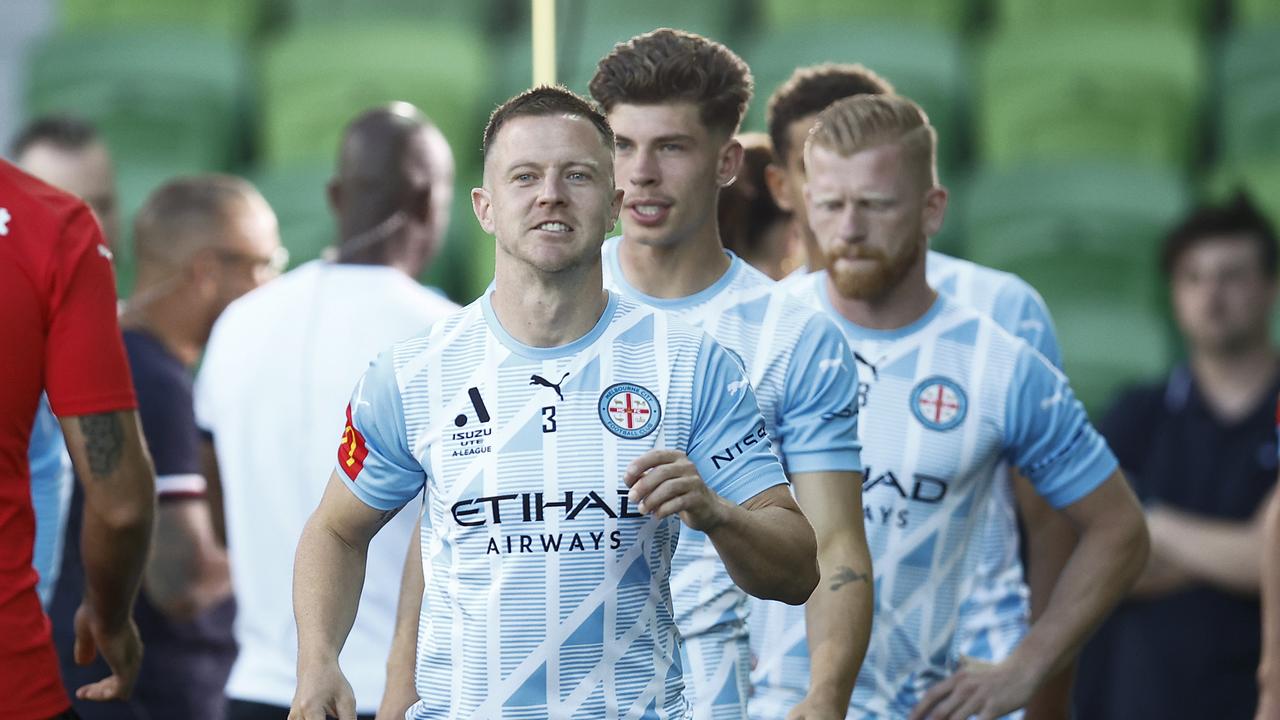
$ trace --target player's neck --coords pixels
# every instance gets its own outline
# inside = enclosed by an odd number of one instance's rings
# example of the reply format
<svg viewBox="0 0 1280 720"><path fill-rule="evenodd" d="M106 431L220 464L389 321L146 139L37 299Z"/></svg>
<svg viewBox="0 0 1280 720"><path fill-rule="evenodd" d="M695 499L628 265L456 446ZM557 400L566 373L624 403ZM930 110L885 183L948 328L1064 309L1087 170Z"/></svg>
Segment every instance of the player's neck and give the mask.
<svg viewBox="0 0 1280 720"><path fill-rule="evenodd" d="M201 333L192 319L201 313L193 313L187 304L170 298L152 296L156 300L151 302L135 302L133 298L127 301L121 314L120 323L123 330L134 330L143 332L155 338L176 358L187 368L194 368L207 340L207 332ZM140 300L146 300L145 290L137 288L134 296Z"/></svg>
<svg viewBox="0 0 1280 720"><path fill-rule="evenodd" d="M901 281L878 298L870 299L856 299L844 297L838 293L828 277L820 291L827 293L832 305L844 318L861 327L876 330L896 330L912 324L925 315L936 301L938 296L926 279L924 261L916 264Z"/></svg>
<svg viewBox="0 0 1280 720"><path fill-rule="evenodd" d="M532 347L549 348L567 345L589 333L597 324L607 305L607 295L603 289L600 260L584 268L568 270L553 274L543 274L530 267L500 260L495 267L495 290L489 298L495 315L505 331L518 342Z"/></svg>
<svg viewBox="0 0 1280 720"><path fill-rule="evenodd" d="M696 294L718 281L729 269L731 261L724 251L719 235L717 223L713 218L697 235L672 244L648 244L627 240L625 234L618 248L619 263L626 281L632 287L648 296L667 299L681 298Z"/></svg>
<svg viewBox="0 0 1280 720"><path fill-rule="evenodd" d="M1269 341L1263 341L1231 353L1191 352L1190 363L1200 395L1219 418L1228 422L1242 419L1254 410L1275 381L1278 368L1278 358Z"/></svg>

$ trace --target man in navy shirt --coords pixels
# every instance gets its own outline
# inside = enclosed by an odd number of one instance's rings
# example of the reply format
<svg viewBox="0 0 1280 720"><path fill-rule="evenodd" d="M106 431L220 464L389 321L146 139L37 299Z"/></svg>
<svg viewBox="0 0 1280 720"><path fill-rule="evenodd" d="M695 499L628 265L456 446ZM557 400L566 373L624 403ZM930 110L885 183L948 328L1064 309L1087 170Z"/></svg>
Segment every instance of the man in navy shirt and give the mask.
<svg viewBox="0 0 1280 720"><path fill-rule="evenodd" d="M224 715L223 690L236 650L230 626L235 615L226 551L215 529L200 460L200 437L193 414L192 371L202 353L215 319L230 302L278 274L281 257L276 218L266 203L248 182L228 176L210 175L172 180L154 191L136 217L134 234L138 269L134 291L124 308L121 323L145 438L154 458L158 504L155 539L134 617L147 648L133 698L125 705L75 706L83 718L181 718L217 720ZM74 679L86 671L69 663L69 648L60 642L64 676ZM61 585L83 580L68 572Z"/></svg>
<svg viewBox="0 0 1280 720"><path fill-rule="evenodd" d="M1243 195L1225 206L1199 209L1170 234L1162 257L1178 326L1186 345L1187 360L1162 382L1124 393L1100 426L1145 506L1152 542L1149 562L1129 599L1098 632L1081 657L1075 697L1079 717L1102 720L1133 718L1249 720L1254 717L1260 634L1258 603L1262 508L1276 481L1277 459L1274 413L1280 385L1280 363L1269 333L1270 314L1277 290L1277 248L1272 228Z"/></svg>

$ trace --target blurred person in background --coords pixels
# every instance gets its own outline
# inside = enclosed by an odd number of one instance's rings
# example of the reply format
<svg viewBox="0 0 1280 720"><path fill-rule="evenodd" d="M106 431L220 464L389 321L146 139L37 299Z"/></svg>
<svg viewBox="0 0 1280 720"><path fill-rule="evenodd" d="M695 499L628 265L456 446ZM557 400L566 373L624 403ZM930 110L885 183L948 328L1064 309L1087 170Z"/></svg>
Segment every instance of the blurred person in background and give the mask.
<svg viewBox="0 0 1280 720"><path fill-rule="evenodd" d="M200 438L193 415L192 375L216 318L230 302L276 275L280 248L276 217L259 193L246 181L225 175L206 175L170 180L150 194L134 221L134 252L138 267L133 293L124 306L121 323L145 438L155 460L157 507L154 549L148 560L135 618L147 648L134 697L125 705L93 706L77 704L77 711L86 719L178 717L217 720L223 715L223 690L236 650L231 628L235 612L225 547L215 531L199 450ZM73 665L65 633L60 633L64 672L73 679L86 671ZM77 575L69 568L62 586L74 584ZM67 619L55 616L55 626Z"/></svg>
<svg viewBox="0 0 1280 720"><path fill-rule="evenodd" d="M308 262L233 304L217 323L196 383L196 415L201 428L210 434L220 475L233 583L238 609L236 630L239 652L226 689L231 720L286 719L296 686L297 641L291 598L294 553L305 522L319 503L342 427L334 424L349 400L352 388L379 349L421 331L457 307L414 281L437 253L447 229L454 181L453 156L442 134L412 105L397 103L363 112L345 130L328 196L339 233L335 259ZM360 610L340 661L352 683L361 717L373 716L383 695L386 663L391 643L402 563L418 513L415 507L395 517L373 543Z"/></svg>
<svg viewBox="0 0 1280 720"><path fill-rule="evenodd" d="M17 165L37 178L77 196L88 204L102 227L108 249L113 247L118 218L113 172L109 153L92 124L71 116L44 116L31 121L14 137L10 152ZM74 491L72 465L60 427L48 405L47 397L43 396L33 429L29 453L33 500L36 516L36 537L33 561L40 576L38 590L42 603L49 607L63 558L65 529Z"/></svg>
<svg viewBox="0 0 1280 720"><path fill-rule="evenodd" d="M1262 656L1258 671L1259 689L1259 700L1256 720L1280 720L1280 494L1273 493L1264 520L1262 560L1263 636ZM1277 435L1280 436L1280 406L1277 410Z"/></svg>
<svg viewBox="0 0 1280 720"><path fill-rule="evenodd" d="M975 583L960 609L957 648L962 656L987 663L1004 659L1046 607L1055 584L1076 542L1075 532L1065 517L1053 511L1025 478L1001 464L993 489L982 538L983 558L976 571L981 580ZM803 148L818 113L840 99L865 94L892 94L895 88L884 78L859 64L823 64L799 68L770 96L766 116L775 157L765 172L771 193L778 205L794 214L805 252L805 265L786 281L791 283L826 264L807 217ZM1003 329L1027 342L1056 366L1061 366L1061 353L1047 306L1034 288L1016 276L929 249L924 260L930 285L958 302L991 317ZM1029 720L1065 718L1069 712L1072 674L1069 666L1041 687L1026 710ZM793 659L784 664L779 660L758 666L757 681L796 686L803 680L804 666ZM875 376L874 358L857 356L865 387L868 375ZM771 647L760 652L784 657L785 648Z"/></svg>
<svg viewBox="0 0 1280 720"><path fill-rule="evenodd" d="M6 548L0 566L0 691L5 717L20 720L75 717L62 682L48 622L39 605L32 561L34 522L28 476L28 445L42 390L47 392L53 411L57 413L84 495L82 551L86 581L74 619L76 660L86 664L101 652L110 674L75 690L79 699L101 701L127 698L133 690L143 649L131 614L149 548L154 508L152 467L139 428L135 399L117 321L112 256L87 205L0 160L0 327L6 328L6 341L0 359L7 380L0 384L0 547Z"/></svg>
<svg viewBox="0 0 1280 720"><path fill-rule="evenodd" d="M990 720L1026 706L1038 688L1069 662L1085 639L1120 600L1145 562L1147 537L1141 511L1105 442L1089 423L1067 380L1043 355L981 313L930 286L926 270L927 241L941 229L948 193L937 181L935 132L922 109L910 100L891 94L864 94L838 101L820 113L804 150L806 212L829 267L782 286L835 318L855 353L876 369L864 374L861 427L864 445L866 522L876 581L876 616L871 643L854 691L850 717L901 717L962 720L974 715ZM967 655L965 605L988 580L978 571L986 560L990 497L1007 476L998 471L1005 461L1019 470L1045 499L1069 518L1081 536L1043 611L1004 658L992 663ZM756 695L795 692L784 683L756 683ZM759 640L772 657L780 644L770 634L757 638L753 628L753 643Z"/></svg>
<svg viewBox="0 0 1280 720"><path fill-rule="evenodd" d="M1101 720L1140 717L1250 719L1257 699L1256 672L1260 656L1259 570L1264 500L1275 485L1277 472L1276 399L1280 389L1280 363L1269 331L1277 287L1277 246L1273 227L1243 193L1224 205L1198 208L1167 235L1161 266L1168 280L1174 316L1188 359L1161 382L1122 393L1099 427L1115 451L1146 510L1153 552L1130 597L1102 627L1082 655L1075 697L1080 717Z"/></svg>
<svg viewBox="0 0 1280 720"><path fill-rule="evenodd" d="M720 190L718 209L720 235L725 247L772 279L781 280L804 263L801 239L793 223L793 216L779 207L766 186L765 170L773 161L772 143L766 133L742 133L736 137L743 148L743 161L736 180Z"/></svg>

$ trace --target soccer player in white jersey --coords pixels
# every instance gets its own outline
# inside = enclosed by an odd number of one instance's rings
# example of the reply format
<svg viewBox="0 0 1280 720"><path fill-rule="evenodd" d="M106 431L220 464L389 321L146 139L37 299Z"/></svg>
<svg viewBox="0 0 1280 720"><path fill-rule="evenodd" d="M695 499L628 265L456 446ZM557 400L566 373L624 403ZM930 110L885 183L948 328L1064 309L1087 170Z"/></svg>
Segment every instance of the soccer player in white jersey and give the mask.
<svg viewBox="0 0 1280 720"><path fill-rule="evenodd" d="M606 242L604 253L605 286L701 327L743 360L758 398L774 448L787 471L798 501L817 533L822 581L805 607L816 666L809 694L788 709L795 718L842 718L869 637L872 602L869 559L861 513L861 477L856 408L857 370L843 338L830 320L802 302L778 293L774 282L723 248L717 223L719 188L732 182L741 165L742 147L733 137L751 96L752 79L745 62L722 44L682 31L659 29L620 44L600 62L589 89L603 107L616 135L615 176L624 193L623 236ZM685 678L698 720L746 720L751 662L746 623L748 596L732 582L705 534L683 533L673 564L672 584L677 624L685 641Z"/></svg>
<svg viewBox="0 0 1280 720"><path fill-rule="evenodd" d="M934 291L926 279L925 258L928 241L942 223L948 194L937 182L934 158L936 136L923 111L910 100L894 95L862 95L839 101L821 113L805 147L807 213L828 269L792 283L789 290L835 318L855 352L876 367L861 398L868 533L876 579L876 617L868 654L853 694L849 717L960 720L974 716L991 720L1024 706L1038 686L1066 662L1130 586L1146 559L1148 541L1142 514L1106 444L1088 422L1065 377L1039 353L982 314ZM981 528L997 465L1005 459L1029 479L1037 491L1074 523L1080 538L1045 610L1010 655L996 664L961 664L955 648L959 607L975 583L974 571L982 556Z"/></svg>
<svg viewBox="0 0 1280 720"><path fill-rule="evenodd" d="M299 543L294 586L299 642L299 681L292 718L353 717L350 692L335 660L355 612L368 540L388 516L426 487L423 552L428 572L418 655L418 701L406 714L413 718L687 718L668 576L681 525L707 533L738 583L756 595L803 603L819 580L813 531L789 493L742 366L705 334L664 314L622 298L602 288L600 247L622 204L613 180L611 130L587 102L563 89L538 87L497 108L484 133L485 183L471 194L480 224L498 239L494 292L377 358L354 390L331 484Z"/></svg>
<svg viewBox="0 0 1280 720"><path fill-rule="evenodd" d="M1076 540L1069 521L1046 504L1027 479L1000 466L987 511L989 516L980 542L985 550L976 572L979 579L960 608L957 649L965 657L988 662L1003 660L1027 631L1028 622L1041 614ZM766 115L776 160L765 171L775 201L794 212L810 265L791 275L787 284L825 265L805 213L803 145L818 113L840 99L861 94L893 94L891 82L862 65L829 63L799 68L769 97ZM1060 368L1060 350L1049 312L1038 292L1019 277L930 249L925 262L928 281L937 291L990 317L1005 330L1027 342ZM808 675L802 648L779 645L776 633L754 635L756 653L762 657L754 674L756 682L803 689ZM1073 665L1063 669L1038 691L1028 707L1028 717L1063 717L1069 712ZM793 627L799 620L796 610L773 603L758 603L752 615L752 626ZM781 713L770 714L760 711L755 718L781 718ZM874 367L862 366L862 375L876 373Z"/></svg>

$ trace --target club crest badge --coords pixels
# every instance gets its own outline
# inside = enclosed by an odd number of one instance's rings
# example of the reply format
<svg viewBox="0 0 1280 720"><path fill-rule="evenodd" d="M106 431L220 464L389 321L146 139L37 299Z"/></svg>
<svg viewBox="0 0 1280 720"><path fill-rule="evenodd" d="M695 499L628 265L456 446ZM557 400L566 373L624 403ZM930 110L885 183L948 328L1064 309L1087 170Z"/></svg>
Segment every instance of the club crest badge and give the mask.
<svg viewBox="0 0 1280 720"><path fill-rule="evenodd" d="M927 428L936 431L947 431L953 429L962 423L967 413L967 396L961 387L949 378L934 376L921 381L912 391L910 397L910 407L917 420Z"/></svg>
<svg viewBox="0 0 1280 720"><path fill-rule="evenodd" d="M601 394L598 406L601 422L612 433L625 439L640 439L650 434L658 427L661 417L661 408L656 396L646 388L630 383L619 383L609 387Z"/></svg>

